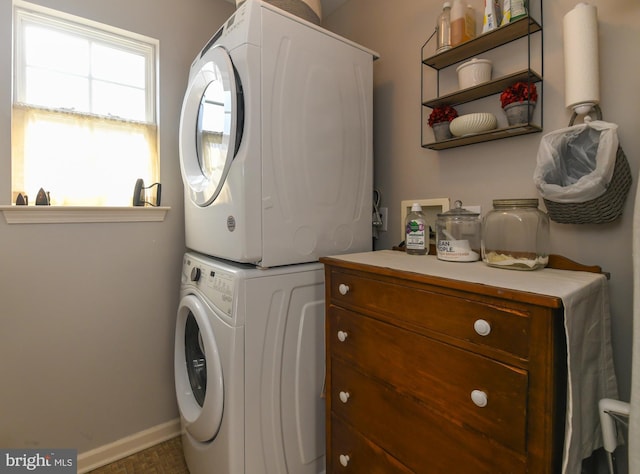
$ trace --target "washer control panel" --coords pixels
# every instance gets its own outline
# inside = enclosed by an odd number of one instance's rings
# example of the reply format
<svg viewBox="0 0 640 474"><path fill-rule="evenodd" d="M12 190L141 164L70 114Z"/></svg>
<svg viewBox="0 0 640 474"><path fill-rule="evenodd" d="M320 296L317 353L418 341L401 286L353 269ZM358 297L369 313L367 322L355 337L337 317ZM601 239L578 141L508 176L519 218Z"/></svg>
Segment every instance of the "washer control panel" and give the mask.
<svg viewBox="0 0 640 474"><path fill-rule="evenodd" d="M215 268L207 265L202 262L187 256L184 258L182 275L183 285L190 284L198 288L208 299L209 303L228 316L232 318L235 287L235 275L232 273L219 268Z"/></svg>

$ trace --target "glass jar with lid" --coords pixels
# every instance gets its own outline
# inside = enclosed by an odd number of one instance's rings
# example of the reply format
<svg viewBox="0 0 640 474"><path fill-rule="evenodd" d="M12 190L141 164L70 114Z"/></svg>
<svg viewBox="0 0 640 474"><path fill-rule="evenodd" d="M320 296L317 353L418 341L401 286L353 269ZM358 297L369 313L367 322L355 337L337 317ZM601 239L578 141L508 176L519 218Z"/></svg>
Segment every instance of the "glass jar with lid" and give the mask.
<svg viewBox="0 0 640 474"><path fill-rule="evenodd" d="M549 246L549 219L547 214L538 209L538 198L529 199L502 199L493 201L493 209L485 215L482 225L482 258L485 263L495 267L522 270L533 270L544 267L548 264Z"/></svg>
<svg viewBox="0 0 640 474"><path fill-rule="evenodd" d="M454 204L454 208L446 212L437 214L436 227L436 242L437 258L441 260L449 261L472 262L480 259L480 243L481 221L478 213L470 211L462 207L462 202L458 200Z"/></svg>

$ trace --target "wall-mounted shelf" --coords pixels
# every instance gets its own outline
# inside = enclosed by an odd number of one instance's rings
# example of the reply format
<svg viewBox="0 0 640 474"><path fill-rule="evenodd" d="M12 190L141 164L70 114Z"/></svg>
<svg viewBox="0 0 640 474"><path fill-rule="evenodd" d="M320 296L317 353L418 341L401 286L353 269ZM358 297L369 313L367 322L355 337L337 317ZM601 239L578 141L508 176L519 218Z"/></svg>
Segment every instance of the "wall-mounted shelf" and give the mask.
<svg viewBox="0 0 640 474"><path fill-rule="evenodd" d="M436 70L437 74L436 97L422 99L422 107L433 108L446 105L454 106L471 102L499 93L516 82L542 83L542 75L531 68L531 35L538 32L542 33L542 25L530 15L484 34L444 52L433 55L425 54L431 38L422 46L422 66L421 83L423 96L425 84L424 69L426 67ZM482 53L498 48L521 38L527 38L527 68L512 72L476 86L446 94L440 96L440 71ZM426 120L424 111L422 112L421 141L422 147L435 150L440 150L532 133L542 132L542 111L540 115L540 125L531 123L496 129L486 132L429 143L425 143ZM542 109L542 91L540 91L537 105ZM542 48L540 48L540 63L542 68ZM542 19L542 4L540 0L540 17Z"/></svg>
<svg viewBox="0 0 640 474"><path fill-rule="evenodd" d="M425 101L422 105L432 108L445 105L458 105L492 95L500 92L510 85L518 81L531 82L539 82L543 80L536 72L529 70L522 70L473 87L462 90Z"/></svg>
<svg viewBox="0 0 640 474"><path fill-rule="evenodd" d="M529 15L514 22L481 35L467 42L461 44L451 49L435 55L423 59L424 64L435 69L439 70L500 46L542 30L542 26Z"/></svg>
<svg viewBox="0 0 640 474"><path fill-rule="evenodd" d="M468 135L435 142L423 145L423 147L435 150L441 150L495 140L522 135L541 132L543 130L539 126L531 124L523 124L496 129L485 132Z"/></svg>

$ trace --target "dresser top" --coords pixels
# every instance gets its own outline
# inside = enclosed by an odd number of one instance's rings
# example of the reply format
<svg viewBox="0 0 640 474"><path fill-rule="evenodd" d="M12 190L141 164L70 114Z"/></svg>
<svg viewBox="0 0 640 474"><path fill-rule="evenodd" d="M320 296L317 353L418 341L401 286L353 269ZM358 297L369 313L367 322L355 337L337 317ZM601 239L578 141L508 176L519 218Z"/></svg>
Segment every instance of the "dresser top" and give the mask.
<svg viewBox="0 0 640 474"><path fill-rule="evenodd" d="M591 291L606 284L606 277L602 274L587 272L560 270L547 268L530 271L520 271L491 267L482 262L451 262L439 260L435 255L409 255L404 252L389 250L376 251L341 255L320 259L323 263L340 265L340 262L364 265L427 276L478 284L499 288L538 294L562 299L565 303L585 291Z"/></svg>

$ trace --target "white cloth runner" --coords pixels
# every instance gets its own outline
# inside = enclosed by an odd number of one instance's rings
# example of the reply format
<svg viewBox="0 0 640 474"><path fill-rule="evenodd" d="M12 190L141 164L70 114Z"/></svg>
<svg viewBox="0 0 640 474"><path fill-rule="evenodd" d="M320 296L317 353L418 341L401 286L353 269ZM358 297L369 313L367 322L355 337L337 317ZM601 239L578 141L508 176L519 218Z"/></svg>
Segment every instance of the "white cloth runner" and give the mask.
<svg viewBox="0 0 640 474"><path fill-rule="evenodd" d="M618 398L617 382L614 370L611 343L608 286L606 277L601 274L550 269L546 268L533 271L517 271L490 267L481 262L467 263L439 261L435 256L415 256L396 251L385 250L373 252L335 256L334 258L352 262L505 288L561 298L564 306L567 353L568 381L563 474L580 474L581 462L602 445L598 405L600 398Z"/></svg>

